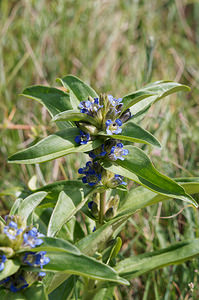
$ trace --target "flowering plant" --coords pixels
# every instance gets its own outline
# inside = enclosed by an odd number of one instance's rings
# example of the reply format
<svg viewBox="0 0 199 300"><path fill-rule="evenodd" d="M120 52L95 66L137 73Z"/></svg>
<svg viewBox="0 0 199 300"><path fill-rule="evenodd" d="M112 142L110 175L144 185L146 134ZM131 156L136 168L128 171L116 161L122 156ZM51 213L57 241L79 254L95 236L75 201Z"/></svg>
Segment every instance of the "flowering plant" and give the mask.
<svg viewBox="0 0 199 300"><path fill-rule="evenodd" d="M16 291L29 299L70 299L75 295L76 299L106 299L104 295L113 295L114 286L120 284L129 285L129 280L144 273L163 266L180 262L199 254L199 243L197 239L179 243L149 254L119 260L118 256L122 243L119 233L136 210L169 199L179 199L187 202L194 207L198 206L191 194L199 190L198 180L193 178L173 180L159 172L154 166L145 152L131 143L146 144L161 148L160 142L153 135L141 127L138 123L141 116L146 113L152 104L166 96L178 91L188 91L189 87L174 82L166 81L156 82L121 98L116 98L111 95L102 94L98 95L91 87L79 79L71 75L58 80L63 84L63 89L41 86L34 86L24 90L23 96L36 100L45 106L52 117L52 121L56 121L60 130L27 149L21 151L9 157L9 162L27 164L41 163L74 153L85 153L90 157L85 166L78 169L80 176L79 180L65 180L46 185L36 190L28 192L28 197L21 196L14 204L7 220L1 219L0 272L1 283L0 294L6 298L11 293ZM133 188L128 192L126 177L140 185ZM84 224L78 222L83 215ZM31 280L27 279L24 274L28 274ZM7 263L12 261L12 267Z"/></svg>

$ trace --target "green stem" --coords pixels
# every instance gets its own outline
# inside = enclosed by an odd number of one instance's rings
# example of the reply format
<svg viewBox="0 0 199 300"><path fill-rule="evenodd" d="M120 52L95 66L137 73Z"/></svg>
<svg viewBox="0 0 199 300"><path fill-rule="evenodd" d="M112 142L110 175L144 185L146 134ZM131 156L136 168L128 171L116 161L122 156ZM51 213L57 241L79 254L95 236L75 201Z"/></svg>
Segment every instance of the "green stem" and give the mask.
<svg viewBox="0 0 199 300"><path fill-rule="evenodd" d="M89 279L87 283L84 286L84 288L82 296L82 300L89 300L93 299L94 296L98 290L94 288L95 284L95 282L96 281Z"/></svg>
<svg viewBox="0 0 199 300"><path fill-rule="evenodd" d="M101 224L102 226L104 219L106 204L106 191L100 194L100 203L99 218L99 224Z"/></svg>

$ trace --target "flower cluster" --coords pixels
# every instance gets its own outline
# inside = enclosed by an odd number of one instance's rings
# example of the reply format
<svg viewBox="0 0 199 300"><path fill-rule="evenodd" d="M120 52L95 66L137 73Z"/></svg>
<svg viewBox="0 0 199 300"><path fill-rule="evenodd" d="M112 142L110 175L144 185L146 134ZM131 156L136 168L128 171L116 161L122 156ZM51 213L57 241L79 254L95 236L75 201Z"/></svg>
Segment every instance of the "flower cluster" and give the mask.
<svg viewBox="0 0 199 300"><path fill-rule="evenodd" d="M96 133L100 131L106 131L107 135L120 134L122 131L121 125L122 126L124 122L131 118L131 114L129 109L128 109L122 113L122 106L123 108L122 98L117 99L110 95L100 95L99 98L93 98L89 96L87 100L81 101L79 105L80 112L88 115L92 117L96 120L99 125L98 128L92 128L92 132ZM86 123L76 122L77 126L81 127L80 135L76 136L75 141L78 144L86 144L90 140L90 136L91 130L90 126L95 127Z"/></svg>
<svg viewBox="0 0 199 300"><path fill-rule="evenodd" d="M46 251L34 252L30 250L42 244L44 235L39 232L36 227L31 227L27 226L25 221L21 217L17 216L5 216L6 224L0 223L0 233L1 237L0 246L2 250L0 257L0 272L6 268L6 261L10 259L14 259L16 258L21 261L21 266L27 265L33 267L41 268L42 269L44 265L48 264L50 260L46 255ZM19 291L27 287L40 278L46 275L45 272L34 273L25 271L20 267L19 270L14 274L0 281L0 285L9 290L13 292Z"/></svg>
<svg viewBox="0 0 199 300"><path fill-rule="evenodd" d="M80 168L78 171L79 174L84 175L86 175L82 178L82 182L84 183L88 183L91 186L93 186L100 182L101 178L102 178L101 171L101 167L98 162L93 162L89 161L85 164L87 165L83 168Z"/></svg>
<svg viewBox="0 0 199 300"><path fill-rule="evenodd" d="M88 99L79 103L80 112L88 115L96 119L97 123L99 126L98 128L91 124L79 122L76 122L76 125L81 128L80 133L75 139L75 142L80 145L87 144L89 140L95 139L97 132L102 131L108 135L100 135L100 138L105 141L97 148L88 153L93 162L88 160L85 167L78 170L79 174L84 175L82 178L83 183L87 183L91 186L95 186L101 184L111 188L125 183L122 176L111 174L107 181L107 172L100 166L100 161L104 159L113 161L120 160L124 160L129 151L125 149L122 143L115 139L111 138L112 135L122 134L122 125L132 116L129 109L122 113L122 106L123 108L122 98L115 98L111 95L100 95L100 98L93 98L89 96ZM95 127L95 130L92 128Z"/></svg>
<svg viewBox="0 0 199 300"><path fill-rule="evenodd" d="M95 116L99 109L100 109L104 106L99 104L99 98L95 98L89 97L87 101L84 101L80 102L79 106L81 114L82 113L84 113L89 115L95 117Z"/></svg>

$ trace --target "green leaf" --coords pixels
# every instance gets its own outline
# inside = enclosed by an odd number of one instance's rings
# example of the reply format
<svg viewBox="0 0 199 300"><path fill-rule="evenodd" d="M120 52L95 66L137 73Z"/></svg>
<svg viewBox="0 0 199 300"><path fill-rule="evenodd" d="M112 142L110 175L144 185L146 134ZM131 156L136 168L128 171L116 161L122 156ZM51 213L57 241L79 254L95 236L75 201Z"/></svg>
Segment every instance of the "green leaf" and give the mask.
<svg viewBox="0 0 199 300"><path fill-rule="evenodd" d="M83 121L91 124L97 127L99 126L99 125L95 118L79 111L71 110L67 111L65 111L58 114L51 120L54 121Z"/></svg>
<svg viewBox="0 0 199 300"><path fill-rule="evenodd" d="M36 144L11 156L8 161L9 163L32 164L36 163L40 163L55 159L66 155L71 153L80 152L85 152L90 151L99 146L101 142L96 140L88 142L86 145L77 145L74 139L79 133L79 128L69 128L64 130L63 130L53 134L45 138Z"/></svg>
<svg viewBox="0 0 199 300"><path fill-rule="evenodd" d="M17 272L20 267L20 265L19 261L16 260L6 259L5 266L4 264L4 268L0 273L0 281L7 277L12 275L13 274Z"/></svg>
<svg viewBox="0 0 199 300"><path fill-rule="evenodd" d="M5 226L6 223L4 219L0 216L0 222L4 224Z"/></svg>
<svg viewBox="0 0 199 300"><path fill-rule="evenodd" d="M30 287L26 289L23 291L23 295L25 296L27 300L48 300L48 296L47 296L45 288L43 283L41 282L37 283L35 283Z"/></svg>
<svg viewBox="0 0 199 300"><path fill-rule="evenodd" d="M73 253L77 255L79 255L81 254L78 248L72 244L65 240L59 238L47 237L42 237L43 242L41 245L31 249L32 252L44 251L44 250L48 252L51 251L56 252L60 252ZM27 248L22 248L16 253L27 252Z"/></svg>
<svg viewBox="0 0 199 300"><path fill-rule="evenodd" d="M122 176L124 176L160 194L162 194L174 198L180 199L188 202L192 204L196 207L198 207L198 205L194 199L184 191L184 189L178 184L168 177L157 171L148 157L142 150L136 147L132 146L128 146L124 148L126 148L130 151L127 157L124 161L117 160L113 165L108 161L106 161L102 164L104 168Z"/></svg>
<svg viewBox="0 0 199 300"><path fill-rule="evenodd" d="M27 300L27 298L20 292L14 293L8 290L2 290L4 289L0 290L0 299L3 300ZM29 298L28 300L34 300L30 298Z"/></svg>
<svg viewBox="0 0 199 300"><path fill-rule="evenodd" d="M46 271L56 272L60 272L78 275L87 277L98 280L102 280L116 282L122 284L128 284L128 282L122 278L118 276L116 272L110 267L92 258L82 254L78 255L73 253L59 252L48 252L48 257L50 258L50 262L44 266L43 270Z"/></svg>
<svg viewBox="0 0 199 300"><path fill-rule="evenodd" d="M110 260L116 257L118 254L120 250L122 245L122 241L120 237L117 237L116 239L116 243L113 247L111 252L109 260Z"/></svg>
<svg viewBox="0 0 199 300"><path fill-rule="evenodd" d="M12 206L9 214L10 216L16 214L19 207L23 200L23 198L17 198L13 204Z"/></svg>
<svg viewBox="0 0 199 300"><path fill-rule="evenodd" d="M70 102L69 94L59 89L51 87L43 86L33 86L26 88L21 95L23 96L37 101L46 107L52 117L61 112L72 109Z"/></svg>
<svg viewBox="0 0 199 300"><path fill-rule="evenodd" d="M29 98L37 101L46 107L51 116L52 117L61 112L64 111L72 109L72 106L71 106L69 94L59 89L45 86L33 86L25 89L21 95L27 98ZM65 122L61 124L59 124L61 129L65 128L70 126Z"/></svg>
<svg viewBox="0 0 199 300"><path fill-rule="evenodd" d="M59 286L49 295L49 300L59 299L60 300L65 300L70 299L71 293L73 292L74 286L74 277L76 277L72 275L67 279Z"/></svg>
<svg viewBox="0 0 199 300"><path fill-rule="evenodd" d="M102 251L107 245L107 241L113 238L114 233L121 227L125 225L125 221L127 220L129 216L124 216L126 217L119 217L112 220L108 222L102 226L90 235L87 236L78 242L76 245L83 253L89 255L89 256L93 256L96 251ZM64 281L69 277L65 274L59 273L53 277L53 279L48 288L49 292L53 291L56 287L57 287Z"/></svg>
<svg viewBox="0 0 199 300"><path fill-rule="evenodd" d="M78 107L79 102L83 101L88 99L88 96L95 97L99 97L95 91L87 84L82 81L78 78L74 76L70 75L68 75L61 79L58 79L63 85L65 88L69 89L70 93L70 97L72 98L72 104L74 109Z"/></svg>
<svg viewBox="0 0 199 300"><path fill-rule="evenodd" d="M140 186L129 191L124 203L120 208L117 213L117 216L123 216L131 214L129 213L133 214L136 210L141 209L148 206L153 205L159 202L165 201L171 199L171 197L165 195L157 194L145 188ZM183 178L184 182L177 178L175 181L181 181L181 186L183 187L186 193L192 194L199 193L199 181L195 181L199 179L199 178Z"/></svg>
<svg viewBox="0 0 199 300"><path fill-rule="evenodd" d="M20 216L27 219L29 216L33 211L41 202L45 197L46 197L47 193L43 191L41 191L33 194L24 199L19 206L17 213Z"/></svg>
<svg viewBox="0 0 199 300"><path fill-rule="evenodd" d="M50 203L55 204L59 195L59 193L63 191L66 194L71 198L75 206L77 206L82 200L82 199L87 197L90 193L94 191L94 188L81 182L83 181L73 180L61 180L63 181L58 181L51 184L49 184L38 189L34 192L42 191L46 191L48 194L46 198L42 203L41 207L46 206L46 204Z"/></svg>
<svg viewBox="0 0 199 300"><path fill-rule="evenodd" d="M73 213L76 209L76 208L73 202L70 197L69 197L62 191L59 196L58 200L51 216L48 227L47 235L50 236L55 236L55 235L68 220L72 215L73 217Z"/></svg>
<svg viewBox="0 0 199 300"><path fill-rule="evenodd" d="M100 132L99 131L99 135L108 136L112 138L121 140L133 142L138 143L150 144L155 146L157 147L161 147L161 145L157 139L149 132L145 130L141 127L133 122L134 121L129 121L122 126L122 135L119 134L110 136L104 133Z"/></svg>
<svg viewBox="0 0 199 300"><path fill-rule="evenodd" d="M84 253L91 256L97 251L103 251L107 245L108 241L113 238L115 231L122 226L124 226L127 220L130 215L129 216L125 216L117 217L111 220L99 228L94 232L76 243L76 246Z"/></svg>
<svg viewBox="0 0 199 300"><path fill-rule="evenodd" d="M166 248L160 250L131 257L124 260L118 263L118 264L115 268L118 273L122 276L129 280L133 278L137 277L147 272L164 267L170 265L178 264L191 259L194 257L199 255L199 239L194 239L196 240L186 241L180 242Z"/></svg>
<svg viewBox="0 0 199 300"><path fill-rule="evenodd" d="M91 300L107 300L114 299L115 297L113 299L114 292L114 286L107 289L108 288L100 288L98 292L96 293L98 294L95 294L93 299Z"/></svg>
<svg viewBox="0 0 199 300"><path fill-rule="evenodd" d="M177 83L170 81L158 81L146 86L139 90L134 92L134 93L127 95L123 97L123 105L122 112L134 105L142 100L152 96L154 96L152 103L153 102L159 100L164 97L173 93L180 91L189 91L190 89L188 86Z"/></svg>

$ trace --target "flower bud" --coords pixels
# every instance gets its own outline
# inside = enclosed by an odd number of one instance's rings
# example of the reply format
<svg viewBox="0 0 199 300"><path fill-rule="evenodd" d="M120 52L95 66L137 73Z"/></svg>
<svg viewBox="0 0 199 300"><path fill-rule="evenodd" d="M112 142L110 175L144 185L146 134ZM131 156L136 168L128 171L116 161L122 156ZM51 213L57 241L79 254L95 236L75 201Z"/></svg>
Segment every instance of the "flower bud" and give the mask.
<svg viewBox="0 0 199 300"><path fill-rule="evenodd" d="M130 119L131 118L131 114L130 109L127 109L120 117L120 119L123 123Z"/></svg>
<svg viewBox="0 0 199 300"><path fill-rule="evenodd" d="M112 207L110 207L106 212L104 217L106 221L107 221L113 218L115 214L114 208Z"/></svg>
<svg viewBox="0 0 199 300"><path fill-rule="evenodd" d="M78 125L79 128L83 131L91 135L96 135L99 131L95 126L87 123L81 122L79 122Z"/></svg>

